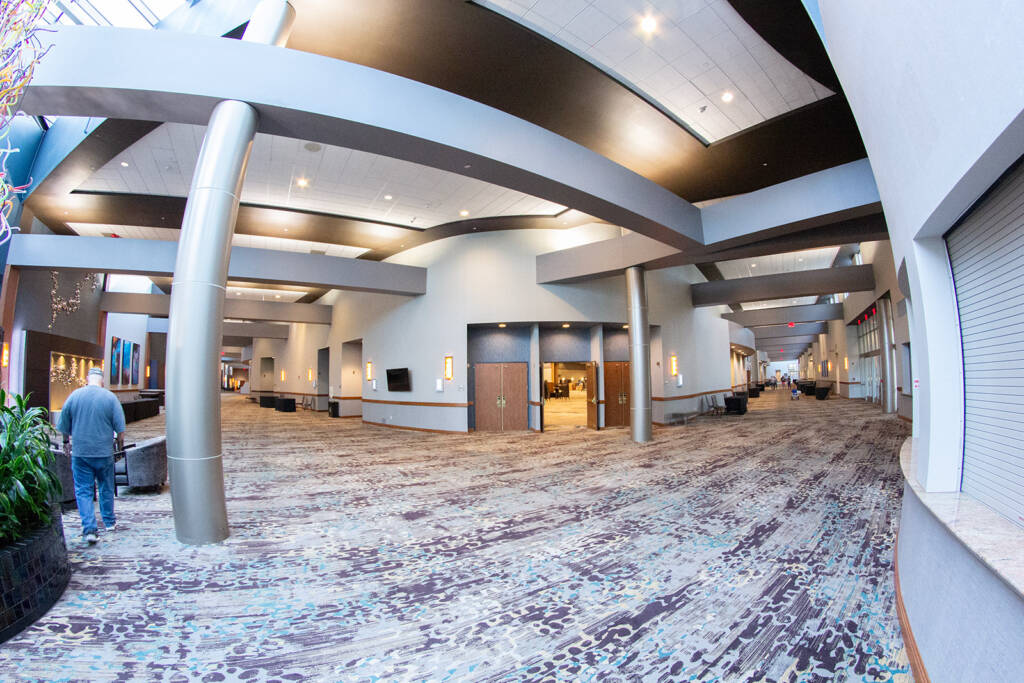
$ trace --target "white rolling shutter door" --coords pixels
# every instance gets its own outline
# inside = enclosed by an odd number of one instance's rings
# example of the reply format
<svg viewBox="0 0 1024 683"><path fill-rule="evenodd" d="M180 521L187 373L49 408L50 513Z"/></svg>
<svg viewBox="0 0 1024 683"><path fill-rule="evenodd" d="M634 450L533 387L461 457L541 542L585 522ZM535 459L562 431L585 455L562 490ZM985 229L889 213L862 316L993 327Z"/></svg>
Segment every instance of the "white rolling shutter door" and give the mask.
<svg viewBox="0 0 1024 683"><path fill-rule="evenodd" d="M1019 524L1024 525L1024 163L998 183L946 237L953 274L961 327L964 364L965 401L964 465L962 490L990 506Z"/></svg>

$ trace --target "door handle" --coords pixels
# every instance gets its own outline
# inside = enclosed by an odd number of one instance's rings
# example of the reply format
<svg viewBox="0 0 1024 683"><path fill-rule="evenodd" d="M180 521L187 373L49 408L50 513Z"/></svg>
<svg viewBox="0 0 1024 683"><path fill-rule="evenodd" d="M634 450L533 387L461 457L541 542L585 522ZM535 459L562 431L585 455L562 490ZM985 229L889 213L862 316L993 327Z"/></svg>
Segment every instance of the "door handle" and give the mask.
<svg viewBox="0 0 1024 683"><path fill-rule="evenodd" d="M598 405L598 400L595 395L595 397L590 400L590 402L596 405L597 403Z"/></svg>

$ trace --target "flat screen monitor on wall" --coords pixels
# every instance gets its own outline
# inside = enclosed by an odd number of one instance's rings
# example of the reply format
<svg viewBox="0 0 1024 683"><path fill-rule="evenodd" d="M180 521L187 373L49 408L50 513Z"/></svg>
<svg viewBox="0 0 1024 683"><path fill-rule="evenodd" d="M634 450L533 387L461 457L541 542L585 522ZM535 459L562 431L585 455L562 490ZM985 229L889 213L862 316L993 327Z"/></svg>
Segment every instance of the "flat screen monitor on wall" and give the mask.
<svg viewBox="0 0 1024 683"><path fill-rule="evenodd" d="M411 391L410 374L408 368L399 368L395 369L387 369L386 372L388 387L388 391Z"/></svg>

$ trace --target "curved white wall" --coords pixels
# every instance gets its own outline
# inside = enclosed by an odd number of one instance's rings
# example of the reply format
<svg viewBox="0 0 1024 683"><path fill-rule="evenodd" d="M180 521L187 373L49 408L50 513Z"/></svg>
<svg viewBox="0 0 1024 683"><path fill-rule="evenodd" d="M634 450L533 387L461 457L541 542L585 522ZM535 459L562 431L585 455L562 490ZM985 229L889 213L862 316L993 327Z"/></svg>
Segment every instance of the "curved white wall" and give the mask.
<svg viewBox="0 0 1024 683"><path fill-rule="evenodd" d="M918 463L914 475L927 492L959 491L963 432L963 378L959 328L950 268L942 235L1024 152L1024 82L1020 74L1020 38L1024 33L1024 3L993 0L977 0L971 3L873 0L819 0L827 47L864 139L884 207L897 271L905 263L909 286L913 379L918 385L914 396L913 415ZM999 647L1008 633L1020 634L1020 609L1012 622L999 616L1007 613L1007 595L1019 604L1021 594L992 590L993 574L983 563L954 560L950 550L942 551L929 516L908 496L899 543L900 582L910 622L932 681L1017 680L1024 661L1019 649L981 671L971 667L967 653Z"/></svg>

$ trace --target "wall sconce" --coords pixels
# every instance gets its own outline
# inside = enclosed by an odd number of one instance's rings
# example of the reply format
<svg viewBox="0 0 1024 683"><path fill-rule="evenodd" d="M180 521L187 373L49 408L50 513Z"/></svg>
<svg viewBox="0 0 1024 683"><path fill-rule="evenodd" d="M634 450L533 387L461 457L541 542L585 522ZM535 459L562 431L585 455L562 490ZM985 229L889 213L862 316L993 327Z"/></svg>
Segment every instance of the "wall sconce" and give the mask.
<svg viewBox="0 0 1024 683"><path fill-rule="evenodd" d="M827 371L830 375L832 371L832 363L833 362L829 361L827 363Z"/></svg>
<svg viewBox="0 0 1024 683"><path fill-rule="evenodd" d="M669 360L670 360L669 367L670 365L670 375L674 377L678 375L678 360L676 355L672 355Z"/></svg>
<svg viewBox="0 0 1024 683"><path fill-rule="evenodd" d="M284 382L286 377L286 373L282 368L280 376L281 377L281 381Z"/></svg>
<svg viewBox="0 0 1024 683"><path fill-rule="evenodd" d="M307 372L308 381L312 382L313 380L313 372L311 368L309 368Z"/></svg>
<svg viewBox="0 0 1024 683"><path fill-rule="evenodd" d="M454 369L454 365L453 356L444 356L444 379L449 381L453 379Z"/></svg>
<svg viewBox="0 0 1024 683"><path fill-rule="evenodd" d="M367 360L366 365L366 381L370 381L373 379L372 370L372 362Z"/></svg>
<svg viewBox="0 0 1024 683"><path fill-rule="evenodd" d="M848 370L849 368L848 361L848 357L844 357L844 370Z"/></svg>
<svg viewBox="0 0 1024 683"><path fill-rule="evenodd" d="M7 368L9 365L9 358L10 354L9 343L4 342L2 348L2 358L0 358L0 364L3 368Z"/></svg>
<svg viewBox="0 0 1024 683"><path fill-rule="evenodd" d="M150 378L151 367L148 364L145 368L145 378L148 379Z"/></svg>

